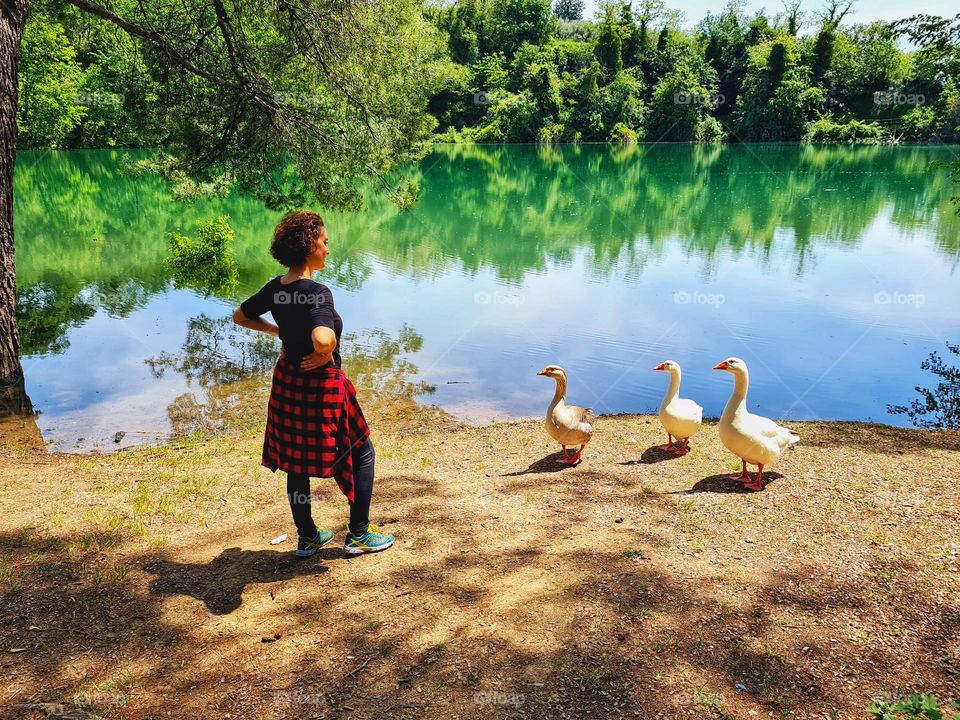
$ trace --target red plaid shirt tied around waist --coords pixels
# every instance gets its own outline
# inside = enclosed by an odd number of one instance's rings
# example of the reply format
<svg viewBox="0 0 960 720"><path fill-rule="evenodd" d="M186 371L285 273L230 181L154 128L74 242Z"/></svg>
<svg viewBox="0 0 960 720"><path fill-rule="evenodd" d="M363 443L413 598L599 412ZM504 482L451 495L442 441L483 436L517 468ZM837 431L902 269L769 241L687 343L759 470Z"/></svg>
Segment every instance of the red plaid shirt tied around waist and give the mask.
<svg viewBox="0 0 960 720"><path fill-rule="evenodd" d="M320 477L333 477L350 504L354 502L354 482L352 452L366 440L370 433L352 383L340 368L330 366L308 372L284 359L279 359L274 371L263 446L262 464L269 469Z"/></svg>

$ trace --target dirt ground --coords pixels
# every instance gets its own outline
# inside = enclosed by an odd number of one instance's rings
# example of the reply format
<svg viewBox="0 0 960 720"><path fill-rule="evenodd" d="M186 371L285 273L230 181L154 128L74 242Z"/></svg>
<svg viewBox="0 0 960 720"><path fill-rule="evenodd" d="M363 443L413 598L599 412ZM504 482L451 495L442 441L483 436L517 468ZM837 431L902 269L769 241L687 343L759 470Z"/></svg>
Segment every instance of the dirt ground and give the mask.
<svg viewBox="0 0 960 720"><path fill-rule="evenodd" d="M395 547L382 554L346 559L341 553L347 506L332 480L315 481L314 513L319 525L338 530L337 540L310 560L295 560L292 542L269 544L281 532L294 536L281 477L259 466L260 412L235 417L225 430L111 455L50 455L3 435L0 466L0 717L41 718L74 708L102 718L863 718L873 696L921 690L948 699L960 694L960 434L842 423L791 423L803 440L774 467L766 490L752 494L722 476L739 468L709 424L693 440L690 455L670 459L650 448L666 439L655 417L604 416L580 466L567 468L537 421L465 427L429 407L396 417L381 409L369 412L379 459L372 518L398 537Z"/></svg>

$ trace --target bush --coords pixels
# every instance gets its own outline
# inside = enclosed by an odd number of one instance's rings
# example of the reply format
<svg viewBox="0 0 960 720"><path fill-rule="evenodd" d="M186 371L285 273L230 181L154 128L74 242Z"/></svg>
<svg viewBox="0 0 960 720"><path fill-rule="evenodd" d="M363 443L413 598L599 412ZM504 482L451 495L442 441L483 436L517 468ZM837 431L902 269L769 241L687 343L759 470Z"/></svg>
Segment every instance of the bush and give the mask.
<svg viewBox="0 0 960 720"><path fill-rule="evenodd" d="M488 113L489 123L478 130L473 137L474 141L480 143L496 143L500 142L515 143L531 142L536 140L543 120L540 116L536 102L525 92L517 94L505 94L492 106Z"/></svg>
<svg viewBox="0 0 960 720"><path fill-rule="evenodd" d="M883 127L873 122L865 122L854 119L844 122L835 122L829 115L825 115L809 125L804 135L803 142L814 143L877 144L889 140L889 134Z"/></svg>
<svg viewBox="0 0 960 720"><path fill-rule="evenodd" d="M903 140L918 142L929 140L935 134L936 116L934 109L928 106L917 106L902 116L900 127L900 136Z"/></svg>
<svg viewBox="0 0 960 720"><path fill-rule="evenodd" d="M553 124L548 124L540 129L537 136L537 142L541 144L551 144L559 142L562 140L564 128L562 124L555 123Z"/></svg>
<svg viewBox="0 0 960 720"><path fill-rule="evenodd" d="M698 123L695 130L694 139L696 143L718 143L723 142L726 138L726 132L720 122L715 118L711 116L703 116Z"/></svg>
<svg viewBox="0 0 960 720"><path fill-rule="evenodd" d="M609 141L613 143L632 145L638 143L638 134L620 121L612 129Z"/></svg>

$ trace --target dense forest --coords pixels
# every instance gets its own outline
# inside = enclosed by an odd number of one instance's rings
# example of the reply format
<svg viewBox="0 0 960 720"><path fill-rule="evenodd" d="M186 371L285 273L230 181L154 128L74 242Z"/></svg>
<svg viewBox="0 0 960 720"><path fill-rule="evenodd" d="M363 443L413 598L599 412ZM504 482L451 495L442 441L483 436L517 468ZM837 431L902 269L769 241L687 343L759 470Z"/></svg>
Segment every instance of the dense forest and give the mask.
<svg viewBox="0 0 960 720"><path fill-rule="evenodd" d="M428 26L442 74L430 73L430 109L439 139L476 142L789 141L838 142L955 142L960 140L960 21L918 16L892 23L854 24L852 3L833 0L819 10L805 11L793 0L778 14L746 14L737 0L700 21L691 32L682 29L682 16L657 0L602 4L594 21L583 20L580 0L498 0L462 0L426 6ZM165 146L171 126L152 106L162 105L165 80L161 61L112 24L56 2L36 4L26 26L21 67L18 121L21 148ZM310 95L281 100L310 105Z"/></svg>

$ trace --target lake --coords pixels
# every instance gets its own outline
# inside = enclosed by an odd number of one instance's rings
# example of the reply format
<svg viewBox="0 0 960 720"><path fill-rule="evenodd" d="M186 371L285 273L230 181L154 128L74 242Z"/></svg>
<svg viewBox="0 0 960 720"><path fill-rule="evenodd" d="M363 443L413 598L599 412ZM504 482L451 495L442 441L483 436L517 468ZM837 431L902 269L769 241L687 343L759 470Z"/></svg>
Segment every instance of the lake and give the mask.
<svg viewBox="0 0 960 720"><path fill-rule="evenodd" d="M341 351L366 367L364 383L402 382L409 392L470 422L542 415L553 393L553 383L534 374L548 363L561 364L569 374L568 400L605 413L656 411L668 378L650 370L666 358L684 367L683 395L699 401L709 416L720 415L733 381L711 367L732 354L751 366L751 409L776 418L866 420L902 425L908 420L887 410L888 403L907 404L932 377L919 366L930 353L960 340L960 223L949 197L956 192L944 170L931 170L930 162L955 158L958 147L853 147L774 145L697 146L664 144L632 147L443 146L406 173L421 184L420 202L405 213L374 195L363 213L324 212L333 251L322 280L331 286L347 331ZM281 271L266 251L278 216L247 196L178 204L160 179L121 174L121 153L113 151L20 153L15 177L16 259L26 386L47 444L61 450L111 449L183 432L183 407L214 403L217 384L267 373L276 351L271 339L234 328L229 319L237 303ZM176 280L165 265L167 232L193 233L194 221L230 215L240 279L233 289L192 287Z"/></svg>

